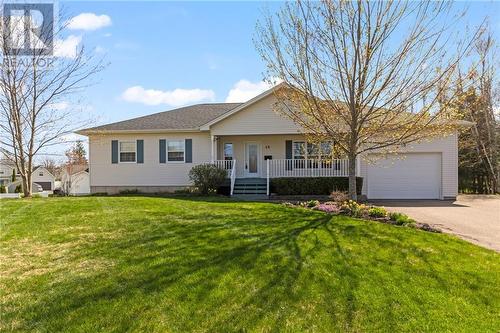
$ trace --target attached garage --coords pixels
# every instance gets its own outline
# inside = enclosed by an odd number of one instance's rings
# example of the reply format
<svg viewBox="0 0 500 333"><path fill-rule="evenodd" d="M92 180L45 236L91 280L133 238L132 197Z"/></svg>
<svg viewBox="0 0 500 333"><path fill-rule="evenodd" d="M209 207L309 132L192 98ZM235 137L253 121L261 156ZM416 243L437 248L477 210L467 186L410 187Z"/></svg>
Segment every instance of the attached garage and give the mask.
<svg viewBox="0 0 500 333"><path fill-rule="evenodd" d="M442 199L442 153L423 153L408 153L398 157L390 155L384 158L373 155L369 159L375 161L367 164L366 176L367 184L367 197L370 199Z"/></svg>

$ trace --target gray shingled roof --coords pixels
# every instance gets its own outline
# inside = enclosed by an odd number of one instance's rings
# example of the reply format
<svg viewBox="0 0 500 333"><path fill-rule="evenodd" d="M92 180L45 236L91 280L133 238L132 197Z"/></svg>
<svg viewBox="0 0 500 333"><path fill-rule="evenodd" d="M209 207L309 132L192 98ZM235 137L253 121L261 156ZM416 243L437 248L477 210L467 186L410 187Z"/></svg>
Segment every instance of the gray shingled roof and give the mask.
<svg viewBox="0 0 500 333"><path fill-rule="evenodd" d="M173 130L192 129L196 129L205 124L238 106L243 103L213 103L209 104L200 104L171 110L127 120L104 125L86 129L79 132L92 131L121 130L163 130L168 129Z"/></svg>

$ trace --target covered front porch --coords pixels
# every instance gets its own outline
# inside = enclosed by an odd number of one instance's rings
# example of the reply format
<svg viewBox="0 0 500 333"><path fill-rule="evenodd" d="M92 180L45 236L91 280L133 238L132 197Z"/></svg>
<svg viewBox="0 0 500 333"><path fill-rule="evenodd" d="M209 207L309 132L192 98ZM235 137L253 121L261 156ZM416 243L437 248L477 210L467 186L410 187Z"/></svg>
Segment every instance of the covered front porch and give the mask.
<svg viewBox="0 0 500 333"><path fill-rule="evenodd" d="M231 180L231 194L233 194L235 185L244 184L258 188L262 193L263 183L266 189L265 194L269 195L269 179L287 177L348 177L349 161L345 159L334 159L316 146L307 143L302 135L228 135L226 136L212 136L211 154L212 162L229 171L228 176ZM359 175L359 163L357 163L357 175Z"/></svg>

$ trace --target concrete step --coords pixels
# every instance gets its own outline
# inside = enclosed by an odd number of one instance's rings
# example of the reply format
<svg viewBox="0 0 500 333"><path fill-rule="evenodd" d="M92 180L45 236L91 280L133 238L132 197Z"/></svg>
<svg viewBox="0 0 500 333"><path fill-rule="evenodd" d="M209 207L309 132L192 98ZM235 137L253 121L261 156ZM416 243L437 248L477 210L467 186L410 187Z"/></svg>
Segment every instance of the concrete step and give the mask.
<svg viewBox="0 0 500 333"><path fill-rule="evenodd" d="M265 178L240 178L235 180L235 183L233 192L233 196L239 197L242 196L250 197L253 196L260 196L264 198L267 197L267 182Z"/></svg>
<svg viewBox="0 0 500 333"><path fill-rule="evenodd" d="M267 190L265 189L236 189L236 187L233 191L233 193L237 194L252 193L266 194L267 192Z"/></svg>
<svg viewBox="0 0 500 333"><path fill-rule="evenodd" d="M255 188L262 189L260 188L266 189L267 187L266 185L256 184L235 184L234 188Z"/></svg>
<svg viewBox="0 0 500 333"><path fill-rule="evenodd" d="M264 178L238 178L235 180L235 184L264 184L264 186L267 182L268 181Z"/></svg>
<svg viewBox="0 0 500 333"><path fill-rule="evenodd" d="M233 195L233 199L234 198L246 201L263 200L267 200L269 199L267 195L265 194L236 194L238 195Z"/></svg>

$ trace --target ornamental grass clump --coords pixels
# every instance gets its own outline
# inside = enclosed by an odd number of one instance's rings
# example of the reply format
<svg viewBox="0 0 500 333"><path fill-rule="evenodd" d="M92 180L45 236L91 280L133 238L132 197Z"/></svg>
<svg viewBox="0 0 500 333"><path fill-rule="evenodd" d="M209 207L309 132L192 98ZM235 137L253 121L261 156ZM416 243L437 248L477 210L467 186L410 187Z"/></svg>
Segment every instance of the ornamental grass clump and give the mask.
<svg viewBox="0 0 500 333"><path fill-rule="evenodd" d="M333 191L329 196L330 199L334 202L340 205L341 204L349 200L349 197L347 192L339 191Z"/></svg>
<svg viewBox="0 0 500 333"><path fill-rule="evenodd" d="M367 206L363 204L359 204L358 202L351 200L344 202L340 207L340 209L341 213L354 217L362 217L366 215L367 215Z"/></svg>
<svg viewBox="0 0 500 333"><path fill-rule="evenodd" d="M405 225L414 224L415 222L416 221L412 219L406 215L402 213L394 212L390 213L389 212L389 216L390 220L394 222L394 224L399 225Z"/></svg>
<svg viewBox="0 0 500 333"><path fill-rule="evenodd" d="M368 209L368 214L370 217L379 218L383 218L387 216L387 212L385 208L381 207L372 207Z"/></svg>

